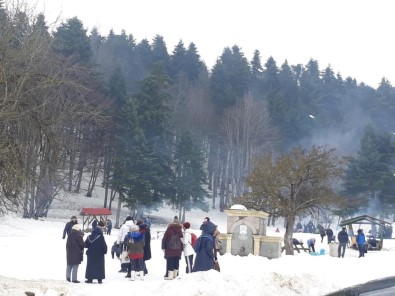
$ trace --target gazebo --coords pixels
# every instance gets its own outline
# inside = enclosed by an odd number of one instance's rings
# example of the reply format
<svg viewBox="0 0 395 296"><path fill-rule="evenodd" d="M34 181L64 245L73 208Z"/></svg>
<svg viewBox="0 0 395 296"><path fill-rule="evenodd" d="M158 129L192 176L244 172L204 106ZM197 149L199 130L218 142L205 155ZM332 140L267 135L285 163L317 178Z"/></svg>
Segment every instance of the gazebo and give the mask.
<svg viewBox="0 0 395 296"><path fill-rule="evenodd" d="M84 231L89 229L90 224L94 219L105 222L110 214L111 215L113 214L112 213L109 209L105 208L82 208L80 214L83 218L82 229Z"/></svg>
<svg viewBox="0 0 395 296"><path fill-rule="evenodd" d="M349 235L354 236L354 231L353 233L352 225L362 225L364 224L377 225L379 228L377 235L379 242L378 248L379 250L382 248L383 244L384 233L385 233L387 229L391 229L392 227L391 222L390 222L367 215L363 215L341 221L339 225L342 226L347 226Z"/></svg>

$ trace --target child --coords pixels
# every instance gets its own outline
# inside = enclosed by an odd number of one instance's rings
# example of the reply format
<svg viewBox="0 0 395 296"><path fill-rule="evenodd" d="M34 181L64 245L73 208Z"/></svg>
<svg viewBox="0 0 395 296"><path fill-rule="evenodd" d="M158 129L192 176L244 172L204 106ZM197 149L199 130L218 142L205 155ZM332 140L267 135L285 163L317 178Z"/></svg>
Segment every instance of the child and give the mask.
<svg viewBox="0 0 395 296"><path fill-rule="evenodd" d="M130 259L130 269L127 276L128 278L130 275L130 280L133 281L135 280L136 272L139 272L140 280L144 280L144 246L145 244L144 239L144 235L139 231L139 227L136 225L132 225L130 231L128 234L127 245L128 243L129 250L128 254Z"/></svg>

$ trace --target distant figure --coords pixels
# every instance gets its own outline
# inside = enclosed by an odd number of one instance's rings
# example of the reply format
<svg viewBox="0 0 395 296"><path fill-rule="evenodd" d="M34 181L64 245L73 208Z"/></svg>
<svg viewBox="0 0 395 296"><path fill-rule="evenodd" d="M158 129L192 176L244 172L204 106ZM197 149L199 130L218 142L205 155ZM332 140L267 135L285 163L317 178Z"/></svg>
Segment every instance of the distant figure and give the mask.
<svg viewBox="0 0 395 296"><path fill-rule="evenodd" d="M104 256L107 252L107 247L101 227L95 227L92 231L91 235L89 235L85 241L85 246L88 250L86 251L87 257L87 263L85 277L86 279L85 283L92 283L93 279L97 279L99 284L101 284L103 279L105 279L105 256Z"/></svg>
<svg viewBox="0 0 395 296"><path fill-rule="evenodd" d="M302 232L303 231L303 227L301 223L302 222L298 222L296 225L296 232Z"/></svg>
<svg viewBox="0 0 395 296"><path fill-rule="evenodd" d="M309 249L309 252L315 252L315 242L316 242L315 238L311 238L307 240L307 245Z"/></svg>
<svg viewBox="0 0 395 296"><path fill-rule="evenodd" d="M151 220L149 217L150 216L147 216L144 221L144 222L148 228L151 228L152 221Z"/></svg>
<svg viewBox="0 0 395 296"><path fill-rule="evenodd" d="M111 235L112 225L112 221L109 219L107 219L106 226L107 231L106 233L107 235Z"/></svg>
<svg viewBox="0 0 395 296"><path fill-rule="evenodd" d="M364 257L365 249L365 245L366 239L365 241L365 236L362 229L358 229L356 238L356 242L358 247L359 253L359 257L357 258Z"/></svg>
<svg viewBox="0 0 395 296"><path fill-rule="evenodd" d="M333 240L334 242L334 239L333 230L329 228L325 230L326 236L327 234L327 240L329 245Z"/></svg>
<svg viewBox="0 0 395 296"><path fill-rule="evenodd" d="M96 226L97 228L98 222L96 218L95 218L92 223L92 228L93 230Z"/></svg>
<svg viewBox="0 0 395 296"><path fill-rule="evenodd" d="M66 280L69 282L80 283L77 278L78 274L78 269L79 265L83 260L84 243L80 225L78 224L74 224L71 231L67 238L66 247L67 266L66 271Z"/></svg>
<svg viewBox="0 0 395 296"><path fill-rule="evenodd" d="M275 232L278 233L280 232L279 228L277 227Z"/></svg>
<svg viewBox="0 0 395 296"><path fill-rule="evenodd" d="M207 271L214 268L213 264L216 260L215 255L215 238L217 227L215 224L211 222L209 217L206 217L203 222L200 228L203 231L196 244L198 247L196 250L196 258L193 267L193 272L203 271Z"/></svg>
<svg viewBox="0 0 395 296"><path fill-rule="evenodd" d="M183 225L183 230L184 228L182 241L183 245L183 251L185 259L186 265L186 272L187 274L192 272L193 262L193 258L195 253L192 244L192 237L190 227L190 223L186 221Z"/></svg>
<svg viewBox="0 0 395 296"><path fill-rule="evenodd" d="M349 238L348 234L346 230L346 227L342 227L342 230L339 232L337 237L338 239L339 244L338 249L338 255L339 259L340 257L344 258L345 250L346 250L346 246L349 242Z"/></svg>
<svg viewBox="0 0 395 296"><path fill-rule="evenodd" d="M177 216L175 216L173 222L169 224L166 230L162 239L162 250L164 251L164 255L166 260L166 266L167 276L163 277L167 280L172 280L178 276L179 268L179 263L183 249L183 246L181 241L182 237L182 225L180 224Z"/></svg>
<svg viewBox="0 0 395 296"><path fill-rule="evenodd" d="M78 223L77 221L77 217L76 216L72 216L70 219L70 221L66 223L63 233L63 234L62 238L65 239L67 233L68 236L71 233L72 227Z"/></svg>

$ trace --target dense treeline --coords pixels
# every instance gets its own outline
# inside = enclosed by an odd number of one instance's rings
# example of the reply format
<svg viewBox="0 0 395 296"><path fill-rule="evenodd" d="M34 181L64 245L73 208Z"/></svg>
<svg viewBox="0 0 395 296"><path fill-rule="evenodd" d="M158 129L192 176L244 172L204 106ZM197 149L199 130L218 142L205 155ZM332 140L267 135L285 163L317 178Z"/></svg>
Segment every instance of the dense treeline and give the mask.
<svg viewBox="0 0 395 296"><path fill-rule="evenodd" d="M162 36L156 36L151 42L144 39L139 42L125 32L103 36L95 29L88 33L79 19L73 18L59 25L54 32L49 32L44 15L33 15L23 6L7 7L3 4L0 9L0 183L1 187L0 210L7 211L22 205L24 217L46 216L58 191L85 192L90 197L95 186L103 186L105 190L104 207L112 208L116 196L118 211L123 205L136 213L168 202L180 211L180 218L193 207L207 209L218 204L221 211L230 205L233 199L248 191L245 180L252 170L252 156L288 151L297 146L327 145L336 148L336 153L347 160L343 186L339 186L339 192L350 199L349 207L344 206L337 213L348 215L374 203L376 211L385 211L380 205L385 202L386 213L392 213L394 177L394 144L391 138L394 130L395 90L384 77L377 90L348 76L345 80L328 66L322 71L317 61L312 59L305 65L289 65L285 60L280 66L271 56L266 62L261 60L260 52L256 51L249 62L239 47L225 48L213 68L208 70L194 43L186 45L180 40L170 53ZM211 196L211 205L206 204L207 196Z"/></svg>

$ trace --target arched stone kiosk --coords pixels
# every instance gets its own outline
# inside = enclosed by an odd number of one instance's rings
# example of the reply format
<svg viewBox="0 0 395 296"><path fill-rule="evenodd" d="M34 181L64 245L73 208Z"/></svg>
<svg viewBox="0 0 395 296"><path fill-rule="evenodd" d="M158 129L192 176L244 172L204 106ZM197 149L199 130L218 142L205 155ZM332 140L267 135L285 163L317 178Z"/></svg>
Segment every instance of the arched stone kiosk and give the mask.
<svg viewBox="0 0 395 296"><path fill-rule="evenodd" d="M227 233L225 234L221 233L219 237L223 247L223 253L230 253L233 255L245 256L252 254L270 258L279 258L281 255L281 244L283 239L280 237L270 237L266 236L266 222L269 216L267 213L260 211L250 211L241 205L235 205L225 211L227 215Z"/></svg>

